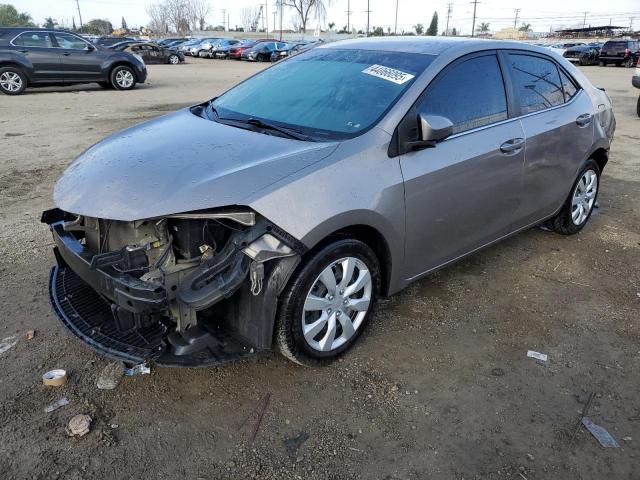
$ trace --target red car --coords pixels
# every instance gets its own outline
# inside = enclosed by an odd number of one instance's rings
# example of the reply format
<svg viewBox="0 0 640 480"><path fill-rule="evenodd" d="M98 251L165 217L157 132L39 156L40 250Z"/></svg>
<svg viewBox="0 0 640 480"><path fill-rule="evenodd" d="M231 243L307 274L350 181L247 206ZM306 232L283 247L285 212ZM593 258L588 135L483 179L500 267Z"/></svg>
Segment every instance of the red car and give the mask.
<svg viewBox="0 0 640 480"><path fill-rule="evenodd" d="M273 39L258 39L256 40L250 40L236 45L230 49L228 57L232 59L240 60L243 52L248 49L252 48L254 46L258 43L268 41L277 41Z"/></svg>

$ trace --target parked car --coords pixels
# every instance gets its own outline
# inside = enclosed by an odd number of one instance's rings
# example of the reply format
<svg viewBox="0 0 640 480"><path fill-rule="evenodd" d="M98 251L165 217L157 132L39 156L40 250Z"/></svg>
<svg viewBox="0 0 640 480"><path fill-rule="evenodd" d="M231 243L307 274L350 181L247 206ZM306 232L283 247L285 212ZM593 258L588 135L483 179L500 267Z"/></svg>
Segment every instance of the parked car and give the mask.
<svg viewBox="0 0 640 480"><path fill-rule="evenodd" d="M568 48L563 55L566 59L573 63L576 63L583 66L588 65L594 65L598 64L599 52L598 48L592 46L582 45Z"/></svg>
<svg viewBox="0 0 640 480"><path fill-rule="evenodd" d="M247 50L252 48L259 43L263 42L276 41L272 39L259 39L257 40L250 40L244 41L230 49L228 57L233 59L240 60L242 59L242 54Z"/></svg>
<svg viewBox="0 0 640 480"><path fill-rule="evenodd" d="M271 54L275 51L284 48L286 44L285 42L271 41L257 43L257 44L241 53L242 60L261 62L271 60Z"/></svg>
<svg viewBox="0 0 640 480"><path fill-rule="evenodd" d="M174 64L178 64L185 61L185 57L183 53L171 48L167 48L151 43L136 43L132 44L126 45L121 50L140 55L146 63Z"/></svg>
<svg viewBox="0 0 640 480"><path fill-rule="evenodd" d="M200 54L205 52L209 48L210 48L212 43L220 39L215 37L213 38L209 38L199 39L200 41L190 46L189 50L185 53L194 57L200 57Z"/></svg>
<svg viewBox="0 0 640 480"><path fill-rule="evenodd" d="M634 66L640 57L640 40L608 40L602 47L600 51L599 62L599 66L605 66L612 62L617 66L624 66L630 68Z"/></svg>
<svg viewBox="0 0 640 480"><path fill-rule="evenodd" d="M640 90L640 57L637 62L634 74L632 78L632 84L635 88L639 88ZM640 116L640 95L637 102L637 114L639 118Z"/></svg>
<svg viewBox="0 0 640 480"><path fill-rule="evenodd" d="M131 37L117 36L102 36L97 39L94 43L99 46L108 47L117 43L124 41L131 41L136 39Z"/></svg>
<svg viewBox="0 0 640 480"><path fill-rule="evenodd" d="M211 43L211 47L207 49L206 53L199 55L208 58L225 58L228 54L230 48L240 43L240 40L230 39L218 39L220 40ZM218 52L222 53L218 56Z"/></svg>
<svg viewBox="0 0 640 480"><path fill-rule="evenodd" d="M161 46L169 46L170 44L174 44L177 42L184 42L190 40L189 38L183 37L169 37L157 41L157 44Z"/></svg>
<svg viewBox="0 0 640 480"><path fill-rule="evenodd" d="M194 45L198 44L203 40L199 39L192 39L182 43L178 46L178 51L179 51L186 55L190 55L190 50Z"/></svg>
<svg viewBox="0 0 640 480"><path fill-rule="evenodd" d="M128 362L154 361L160 365L188 366L220 363L277 346L289 358L305 365L319 365L335 359L352 346L371 318L378 296L396 293L415 280L498 241L542 223L561 235L575 234L585 227L593 211L616 123L609 98L569 62L540 48L516 42L427 38L357 39L316 47L254 75L218 97L114 134L81 154L57 181L53 196L56 208L43 213L42 220L52 228L56 264L50 276L50 297L56 314L67 328L100 353ZM264 95L275 86L287 95Z"/></svg>
<svg viewBox="0 0 640 480"><path fill-rule="evenodd" d="M274 51L271 55L271 61L274 62L281 60L289 56L295 55L307 50L314 48L324 43L323 41L319 40L320 41L308 42L301 42L289 44L283 49Z"/></svg>
<svg viewBox="0 0 640 480"><path fill-rule="evenodd" d="M147 72L145 64L141 57L129 53L110 50L92 44L76 34L66 31L19 27L21 28L0 28L0 92L10 95L16 95L21 93L28 87L75 84L96 82L106 88L114 88L120 90L130 90L138 83L146 80Z"/></svg>
<svg viewBox="0 0 640 480"><path fill-rule="evenodd" d="M565 43L561 43L553 44L548 47L562 56L567 49L572 47L584 45L584 42L563 42Z"/></svg>

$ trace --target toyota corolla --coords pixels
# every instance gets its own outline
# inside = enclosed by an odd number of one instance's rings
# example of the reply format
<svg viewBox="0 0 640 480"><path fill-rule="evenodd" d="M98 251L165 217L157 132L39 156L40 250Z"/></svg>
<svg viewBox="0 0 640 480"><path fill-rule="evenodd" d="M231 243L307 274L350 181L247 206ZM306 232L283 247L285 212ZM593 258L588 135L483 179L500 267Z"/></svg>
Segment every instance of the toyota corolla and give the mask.
<svg viewBox="0 0 640 480"><path fill-rule="evenodd" d="M542 224L562 235L576 234L586 225L594 209L615 126L610 99L569 62L543 48L516 43L470 39L388 38L351 40L323 45L275 64L211 100L129 128L94 145L73 162L58 181L54 191L55 208L42 213L54 236L56 264L50 275L50 295L55 312L66 327L95 350L130 363L151 359L158 364L190 366L221 363L277 347L289 358L304 365L326 364L350 348L371 320L378 297L394 294L414 281L465 256L523 230ZM275 84L282 95L269 94Z"/></svg>

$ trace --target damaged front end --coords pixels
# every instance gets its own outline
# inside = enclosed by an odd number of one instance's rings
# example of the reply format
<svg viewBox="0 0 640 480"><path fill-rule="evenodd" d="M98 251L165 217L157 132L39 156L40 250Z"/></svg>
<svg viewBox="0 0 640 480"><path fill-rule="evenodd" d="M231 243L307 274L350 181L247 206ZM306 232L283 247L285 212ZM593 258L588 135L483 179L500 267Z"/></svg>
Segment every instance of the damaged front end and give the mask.
<svg viewBox="0 0 640 480"><path fill-rule="evenodd" d="M79 216L54 208L43 213L42 221L50 226L55 244L54 251L57 263L51 270L50 293L52 306L64 325L86 343L107 356L128 362L155 361L158 365L195 366L222 363L271 347L278 296L306 249L299 241L253 211L246 209L225 209L178 214L129 222Z"/></svg>

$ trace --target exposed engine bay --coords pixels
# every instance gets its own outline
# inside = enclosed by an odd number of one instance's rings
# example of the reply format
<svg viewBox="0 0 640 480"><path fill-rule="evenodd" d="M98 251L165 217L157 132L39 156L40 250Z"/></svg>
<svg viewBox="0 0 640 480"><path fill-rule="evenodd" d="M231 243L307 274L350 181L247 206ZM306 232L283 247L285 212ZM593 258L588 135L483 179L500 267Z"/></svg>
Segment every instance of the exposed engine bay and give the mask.
<svg viewBox="0 0 640 480"><path fill-rule="evenodd" d="M271 347L277 295L300 259L305 247L294 238L254 212L244 209L195 212L129 222L78 216L55 209L43 213L43 222L50 225L56 243L55 252L58 266L53 268L50 289L54 309L67 328L102 353L129 361L155 359L160 363L172 365L195 365L217 363ZM85 306L87 302L100 310L98 315Z"/></svg>

